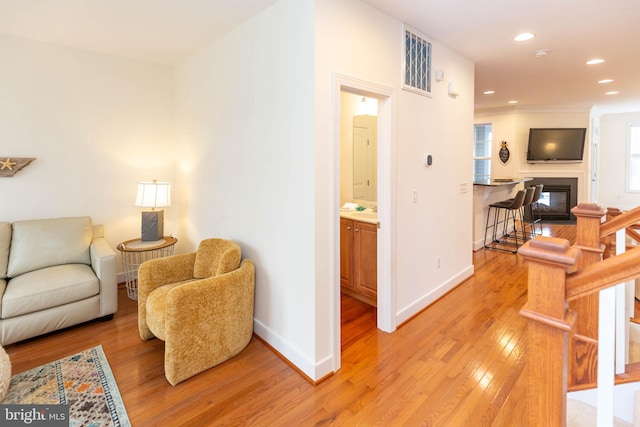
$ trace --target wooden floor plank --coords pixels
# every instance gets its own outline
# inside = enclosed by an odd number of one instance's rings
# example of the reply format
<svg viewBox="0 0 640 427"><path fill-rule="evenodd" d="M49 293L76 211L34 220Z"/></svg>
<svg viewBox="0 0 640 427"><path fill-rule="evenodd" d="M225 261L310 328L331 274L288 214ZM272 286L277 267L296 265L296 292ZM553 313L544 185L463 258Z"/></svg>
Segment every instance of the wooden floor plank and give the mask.
<svg viewBox="0 0 640 427"><path fill-rule="evenodd" d="M112 321L90 323L5 347L13 363L13 373L18 373L101 343L113 371L133 426L219 426L384 426L407 425L454 426L518 426L525 417L526 322L518 313L526 301L526 264L519 255L481 250L473 255L475 274L390 335L376 329L376 309L347 296L342 298L342 367L338 372L317 386L312 385L255 337L238 356L175 387L168 385L163 372L164 344L158 340L142 341L137 333L137 304L127 298L125 289L119 289L119 310ZM546 225L544 234L573 239L576 226Z"/></svg>

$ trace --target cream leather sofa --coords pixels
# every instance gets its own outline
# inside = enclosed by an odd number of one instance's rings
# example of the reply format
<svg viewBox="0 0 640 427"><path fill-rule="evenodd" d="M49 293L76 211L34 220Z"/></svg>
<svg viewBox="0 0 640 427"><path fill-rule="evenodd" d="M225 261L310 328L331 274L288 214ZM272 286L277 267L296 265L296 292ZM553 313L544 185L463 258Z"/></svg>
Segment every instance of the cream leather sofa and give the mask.
<svg viewBox="0 0 640 427"><path fill-rule="evenodd" d="M117 310L116 255L104 238L102 225L93 225L90 217L76 217L12 222L0 222L0 345L5 345L98 318L110 319Z"/></svg>

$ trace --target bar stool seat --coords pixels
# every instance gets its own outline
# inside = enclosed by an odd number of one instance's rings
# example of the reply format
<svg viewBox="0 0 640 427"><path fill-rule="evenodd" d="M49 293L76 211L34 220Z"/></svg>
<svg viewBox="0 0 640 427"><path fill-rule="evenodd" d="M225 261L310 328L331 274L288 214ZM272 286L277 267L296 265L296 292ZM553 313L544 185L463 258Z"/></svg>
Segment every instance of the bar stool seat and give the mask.
<svg viewBox="0 0 640 427"><path fill-rule="evenodd" d="M497 250L516 253L518 248L526 241L522 227L518 230L517 221L517 217L521 215L521 211L527 191L525 190L520 190L513 199L504 200L490 204L487 214L487 218L484 241L484 248L492 250ZM487 236L491 236L491 241L487 243ZM498 235L500 227L502 228L501 235ZM513 224L513 228L511 232L511 224ZM493 209L493 218L491 217Z"/></svg>

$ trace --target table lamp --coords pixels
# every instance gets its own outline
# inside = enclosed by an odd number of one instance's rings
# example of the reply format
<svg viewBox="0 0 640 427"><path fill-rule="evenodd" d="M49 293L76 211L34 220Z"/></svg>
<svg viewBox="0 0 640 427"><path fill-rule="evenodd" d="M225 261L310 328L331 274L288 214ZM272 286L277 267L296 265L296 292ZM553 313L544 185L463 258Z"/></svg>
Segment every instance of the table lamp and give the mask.
<svg viewBox="0 0 640 427"><path fill-rule="evenodd" d="M162 239L164 232L163 209L156 210L156 208L167 207L171 205L170 194L170 184L165 182L158 182L154 179L153 182L139 182L135 204L135 206L145 208L151 208L151 211L142 211L141 238L142 241L156 241Z"/></svg>

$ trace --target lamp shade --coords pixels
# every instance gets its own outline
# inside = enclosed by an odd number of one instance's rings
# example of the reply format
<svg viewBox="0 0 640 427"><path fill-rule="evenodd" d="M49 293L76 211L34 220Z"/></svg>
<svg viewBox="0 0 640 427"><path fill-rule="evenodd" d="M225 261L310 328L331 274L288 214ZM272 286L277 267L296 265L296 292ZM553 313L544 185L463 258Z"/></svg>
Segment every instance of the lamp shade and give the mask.
<svg viewBox="0 0 640 427"><path fill-rule="evenodd" d="M149 208L166 207L171 205L170 188L170 184L166 182L158 182L154 180L153 182L139 182L136 199L134 205L138 207Z"/></svg>

